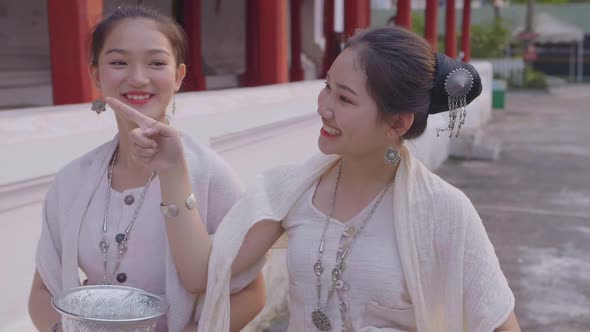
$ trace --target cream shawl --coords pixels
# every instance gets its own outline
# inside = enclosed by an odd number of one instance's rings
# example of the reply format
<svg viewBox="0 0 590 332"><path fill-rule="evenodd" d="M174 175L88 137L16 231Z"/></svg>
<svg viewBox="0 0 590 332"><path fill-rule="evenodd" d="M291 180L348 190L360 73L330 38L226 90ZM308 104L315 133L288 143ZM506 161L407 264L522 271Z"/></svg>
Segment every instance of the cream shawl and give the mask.
<svg viewBox="0 0 590 332"><path fill-rule="evenodd" d="M81 224L91 200L94 196L102 177L106 174L109 161L118 143L118 137L110 141L69 164L60 171L46 197L43 213L42 234L37 248L36 261L37 269L51 294L55 295L69 288L80 286L80 280L78 266L78 238ZM192 181L192 187L197 199L199 212L210 233L214 233L218 224L242 192L239 180L226 163L210 149L184 137L183 141L186 159ZM192 317L199 319L199 312L194 310L196 297L184 288L179 278L169 246L166 239L165 254L165 285L166 297L170 303L170 309L167 315L168 331L179 332L188 324ZM238 291L249 283L257 275L258 271L252 270L236 284L232 284L232 292Z"/></svg>
<svg viewBox="0 0 590 332"><path fill-rule="evenodd" d="M403 156L394 184L393 215L394 228L404 275L415 311L417 328L421 332L492 331L506 320L514 308L514 297L501 270L492 245L488 238L480 218L469 199L460 191L432 173L404 147ZM256 223L263 220L282 221L296 201L338 158L334 156L317 155L303 164L278 167L259 175L243 196L224 218L215 236L209 265L207 294L199 325L199 332L229 332L229 284L232 263L249 229Z"/></svg>

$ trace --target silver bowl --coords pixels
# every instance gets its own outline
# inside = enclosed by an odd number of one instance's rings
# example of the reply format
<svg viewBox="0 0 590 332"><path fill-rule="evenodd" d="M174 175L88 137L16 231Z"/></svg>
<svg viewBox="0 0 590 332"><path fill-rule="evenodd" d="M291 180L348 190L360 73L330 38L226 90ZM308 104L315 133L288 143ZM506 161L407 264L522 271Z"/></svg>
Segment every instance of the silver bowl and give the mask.
<svg viewBox="0 0 590 332"><path fill-rule="evenodd" d="M168 311L169 304L163 297L132 287L105 285L73 287L52 298L52 306L62 315L62 327L64 332L84 332L88 331L99 332L154 332L158 320Z"/></svg>

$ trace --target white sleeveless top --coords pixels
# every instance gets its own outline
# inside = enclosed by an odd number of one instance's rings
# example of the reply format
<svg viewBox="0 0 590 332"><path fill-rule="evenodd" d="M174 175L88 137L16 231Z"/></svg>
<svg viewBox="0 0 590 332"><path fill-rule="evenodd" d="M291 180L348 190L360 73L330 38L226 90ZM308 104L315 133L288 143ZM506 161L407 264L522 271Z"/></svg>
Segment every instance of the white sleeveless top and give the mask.
<svg viewBox="0 0 590 332"><path fill-rule="evenodd" d="M403 275L394 232L392 199L393 194L390 188L363 231L352 246L345 261L345 269L342 276L345 286L333 294L325 311L330 320L333 332L343 330L343 323L348 319L355 332L384 331L414 331L416 325L412 305ZM289 309L290 313L289 332L300 331L317 331L311 320L312 312L317 308L316 277L312 268L318 257L318 248L324 225L326 215L313 206L312 201L318 182L316 181L299 199L282 223L288 234L289 242L287 257L290 285L290 296ZM327 228L322 261L324 268L321 278L321 306L325 305L328 291L331 285L331 272L334 267L338 249L349 241L377 200L377 196L360 213L345 223L332 218ZM343 318L340 309L340 301L344 302L348 308L348 317Z"/></svg>

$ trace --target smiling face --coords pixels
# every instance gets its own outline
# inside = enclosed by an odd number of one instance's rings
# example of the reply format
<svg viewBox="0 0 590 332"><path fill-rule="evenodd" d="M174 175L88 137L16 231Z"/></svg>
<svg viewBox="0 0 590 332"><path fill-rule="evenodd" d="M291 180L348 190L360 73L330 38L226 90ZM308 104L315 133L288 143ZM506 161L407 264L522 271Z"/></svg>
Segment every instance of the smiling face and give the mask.
<svg viewBox="0 0 590 332"><path fill-rule="evenodd" d="M319 95L318 100L318 112L322 119L323 124L318 142L319 148L324 154L337 154L343 156L365 157L369 155L381 154L385 151L392 128L381 116L376 103L367 90L367 77L357 63L357 52L353 49L347 48L336 58L327 75L326 85Z"/></svg>
<svg viewBox="0 0 590 332"><path fill-rule="evenodd" d="M109 32L105 40L96 65L91 68L91 72L94 83L101 91L104 97L113 97L134 108L146 115L159 121L164 121L166 109L170 102L175 92L179 89L186 72L185 65L176 63L174 51L170 41L158 28L157 23L150 19L144 18L126 18L117 23Z"/></svg>

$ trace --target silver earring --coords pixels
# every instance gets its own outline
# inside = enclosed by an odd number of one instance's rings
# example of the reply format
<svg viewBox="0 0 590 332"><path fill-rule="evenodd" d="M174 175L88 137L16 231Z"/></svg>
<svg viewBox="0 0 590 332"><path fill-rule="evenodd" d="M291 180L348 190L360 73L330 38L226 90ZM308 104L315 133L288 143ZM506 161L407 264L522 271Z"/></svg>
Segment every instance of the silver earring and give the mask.
<svg viewBox="0 0 590 332"><path fill-rule="evenodd" d="M94 101L93 100L91 109L98 114L102 113L102 112L106 111L106 103L100 99L98 99Z"/></svg>
<svg viewBox="0 0 590 332"><path fill-rule="evenodd" d="M401 157L398 150L390 146L389 145L386 149L384 157L385 162L389 164L397 164L401 159Z"/></svg>
<svg viewBox="0 0 590 332"><path fill-rule="evenodd" d="M165 113L165 117L166 121L170 124L172 121L175 115L176 107L175 99L173 99L172 107L171 112L168 107Z"/></svg>

